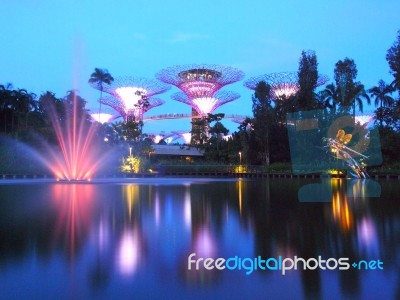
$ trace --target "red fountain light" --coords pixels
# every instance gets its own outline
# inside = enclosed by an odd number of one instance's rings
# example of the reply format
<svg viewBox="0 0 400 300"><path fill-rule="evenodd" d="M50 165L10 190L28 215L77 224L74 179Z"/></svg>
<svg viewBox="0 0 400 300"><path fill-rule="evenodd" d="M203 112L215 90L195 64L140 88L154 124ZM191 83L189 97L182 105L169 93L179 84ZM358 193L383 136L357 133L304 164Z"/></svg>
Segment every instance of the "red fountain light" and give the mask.
<svg viewBox="0 0 400 300"><path fill-rule="evenodd" d="M51 199L57 214L57 222L50 232L53 232L53 244L59 244L63 245L70 260L73 261L77 252L81 249L84 242L87 238L89 233L91 221L93 217L93 200L98 197L96 191L92 185L73 184L69 185L59 184L61 185L53 185L51 191Z"/></svg>
<svg viewBox="0 0 400 300"><path fill-rule="evenodd" d="M49 115L58 141L59 151L49 147L50 158L46 157L41 157L46 165L52 172L56 176L57 180L66 180L70 181L83 180L90 180L96 170L101 162L105 155L98 153L93 145L95 129L94 125L87 122L85 114L78 116L77 107L77 96L74 92L73 96L72 107L65 109L66 113L65 123L60 120L60 117L53 105L49 105Z"/></svg>

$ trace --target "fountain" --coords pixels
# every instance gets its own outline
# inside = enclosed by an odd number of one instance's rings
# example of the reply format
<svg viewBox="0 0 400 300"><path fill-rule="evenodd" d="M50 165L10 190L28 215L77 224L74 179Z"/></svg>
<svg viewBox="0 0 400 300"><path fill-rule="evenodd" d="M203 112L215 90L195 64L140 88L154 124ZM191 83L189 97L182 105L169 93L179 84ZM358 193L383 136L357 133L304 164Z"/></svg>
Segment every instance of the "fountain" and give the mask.
<svg viewBox="0 0 400 300"><path fill-rule="evenodd" d="M75 92L71 92L67 97L67 101L64 104L65 116L64 120L57 111L54 103L50 103L47 108L49 116L57 138L58 146L57 150L51 147L47 147L49 156L40 158L54 175L58 181L90 181L92 177L105 157L104 150L102 154L100 147L96 147L94 142L95 132L95 123L89 123L86 118L86 114L82 113L78 110L78 97ZM68 102L68 97L72 98Z"/></svg>

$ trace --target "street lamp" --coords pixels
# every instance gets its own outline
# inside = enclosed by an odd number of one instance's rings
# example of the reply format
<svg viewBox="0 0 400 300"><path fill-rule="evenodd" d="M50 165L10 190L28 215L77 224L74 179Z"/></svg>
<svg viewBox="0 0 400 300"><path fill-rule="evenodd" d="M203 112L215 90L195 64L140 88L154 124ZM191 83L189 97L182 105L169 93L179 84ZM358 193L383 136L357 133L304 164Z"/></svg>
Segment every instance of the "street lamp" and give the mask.
<svg viewBox="0 0 400 300"><path fill-rule="evenodd" d="M241 165L242 155L241 157L242 153L241 152L237 153L239 154L240 161L240 165Z"/></svg>

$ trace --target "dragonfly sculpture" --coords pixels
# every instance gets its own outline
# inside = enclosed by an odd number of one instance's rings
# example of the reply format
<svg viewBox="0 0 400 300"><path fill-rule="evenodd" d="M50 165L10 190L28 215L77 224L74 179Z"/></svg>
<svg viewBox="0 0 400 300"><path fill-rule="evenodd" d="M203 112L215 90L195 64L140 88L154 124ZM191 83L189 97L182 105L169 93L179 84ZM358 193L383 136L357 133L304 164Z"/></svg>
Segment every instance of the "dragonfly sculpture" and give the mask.
<svg viewBox="0 0 400 300"><path fill-rule="evenodd" d="M358 156L364 158L368 158L368 157L346 146L352 139L352 134L346 133L343 129L339 129L337 133L335 138L328 138L324 140L326 140L331 152L333 153L337 159L341 159L345 161L352 171L352 175L359 178L365 178L369 177L362 163L358 163L355 157Z"/></svg>

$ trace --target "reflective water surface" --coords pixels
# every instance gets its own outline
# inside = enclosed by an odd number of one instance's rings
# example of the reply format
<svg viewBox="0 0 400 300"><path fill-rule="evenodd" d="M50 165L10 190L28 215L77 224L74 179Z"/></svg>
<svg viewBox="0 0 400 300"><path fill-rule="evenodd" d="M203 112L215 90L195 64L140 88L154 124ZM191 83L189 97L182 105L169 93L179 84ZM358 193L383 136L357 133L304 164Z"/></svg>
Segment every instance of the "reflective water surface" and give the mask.
<svg viewBox="0 0 400 300"><path fill-rule="evenodd" d="M333 200L319 203L298 201L298 192L301 187L321 180L289 179L224 180L156 178L69 184L34 181L0 181L0 291L5 299L48 298L56 295L58 299L69 298L164 298L237 298L280 298L377 298L394 299L400 297L400 186L398 181L380 181L380 197L369 197L362 181L354 181L333 179L327 183ZM359 270L352 267L348 270L288 270L284 276L280 270L255 270L247 276L245 270L188 270L188 256L192 253L205 258L255 257L270 258L335 258L348 257L350 262L364 260L381 260L384 269Z"/></svg>

